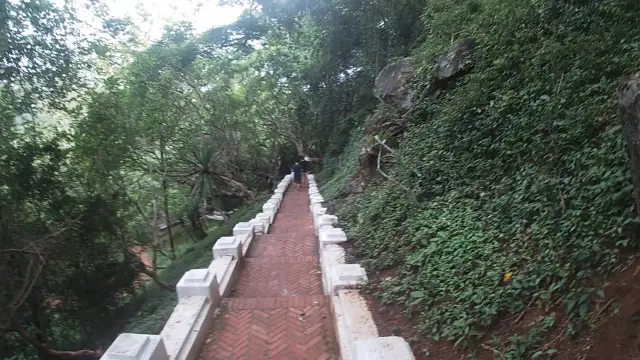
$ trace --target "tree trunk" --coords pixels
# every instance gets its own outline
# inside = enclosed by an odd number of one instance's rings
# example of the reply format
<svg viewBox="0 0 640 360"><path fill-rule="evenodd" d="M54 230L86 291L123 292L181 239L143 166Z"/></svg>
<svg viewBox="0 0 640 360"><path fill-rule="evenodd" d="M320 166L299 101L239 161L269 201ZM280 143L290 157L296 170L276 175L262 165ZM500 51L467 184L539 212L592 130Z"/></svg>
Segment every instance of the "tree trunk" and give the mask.
<svg viewBox="0 0 640 360"><path fill-rule="evenodd" d="M173 236L172 231L172 225L170 220L169 203L168 198L167 175L167 166L165 162L165 155L164 157L165 147L163 138L161 135L160 146L160 150L161 164L163 168L162 181L164 203L165 221L167 226L167 230L170 244L171 256L172 261L177 259L176 254Z"/></svg>
<svg viewBox="0 0 640 360"><path fill-rule="evenodd" d="M46 343L47 339L43 331L44 327L42 323L42 318L41 307L44 300L40 292L36 288L32 292L32 296L30 296L28 301L33 321L33 326L35 329L33 336L35 340L41 343ZM39 354L41 359L45 358L44 354Z"/></svg>
<svg viewBox="0 0 640 360"><path fill-rule="evenodd" d="M302 140L296 138L296 139L291 142L293 142L295 146L299 156L302 157L306 156L306 155L303 142L302 141Z"/></svg>
<svg viewBox="0 0 640 360"><path fill-rule="evenodd" d="M280 155L279 154L279 150L280 149L276 148L277 154L275 165L273 170L273 174L270 180L271 182L271 188L272 190L276 188L277 186L277 181L282 163L282 159Z"/></svg>
<svg viewBox="0 0 640 360"><path fill-rule="evenodd" d="M172 260L176 260L177 256L176 255L175 246L172 231L172 225L170 219L169 204L168 200L167 187L166 177L164 177L162 181L163 186L164 208L165 213L168 236L170 245L171 255Z"/></svg>
<svg viewBox="0 0 640 360"><path fill-rule="evenodd" d="M152 244L152 264L154 272L157 268L157 257L158 259L157 250L158 245L159 247L158 236L158 225L157 221L158 219L157 200L154 194L153 205L153 214L152 237L153 235Z"/></svg>
<svg viewBox="0 0 640 360"><path fill-rule="evenodd" d="M175 292L176 290L176 285L166 283L160 279L156 271L150 269L141 261L139 257L135 256L133 266L137 271L146 275L153 279L156 284L163 289Z"/></svg>
<svg viewBox="0 0 640 360"><path fill-rule="evenodd" d="M205 238L207 234L198 218L199 218L199 214L197 213L189 213L188 216L191 225L194 230L196 237L201 240Z"/></svg>
<svg viewBox="0 0 640 360"><path fill-rule="evenodd" d="M253 200L254 196L252 192L242 183L233 179L230 177L219 173L214 175L224 182L232 191L222 191L227 194L236 196L241 199L246 200Z"/></svg>

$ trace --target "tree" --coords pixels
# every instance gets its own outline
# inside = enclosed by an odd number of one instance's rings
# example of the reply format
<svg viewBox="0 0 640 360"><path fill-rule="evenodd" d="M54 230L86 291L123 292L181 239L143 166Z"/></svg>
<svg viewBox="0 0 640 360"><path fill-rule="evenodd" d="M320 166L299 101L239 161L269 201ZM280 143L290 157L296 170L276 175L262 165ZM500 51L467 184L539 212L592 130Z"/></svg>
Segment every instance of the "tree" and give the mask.
<svg viewBox="0 0 640 360"><path fill-rule="evenodd" d="M68 95L82 91L83 82L78 70L88 67L87 57L94 44L81 34L75 8L69 4L59 7L47 1L0 1L0 155L2 189L0 195L0 331L2 335L1 352L22 340L30 344L41 356L50 358L97 357L101 352L92 350L70 351L53 350L56 346L65 347L73 343L72 338L84 332L82 326L61 336L53 332L65 321L68 325L91 321L100 322L108 317L108 311L120 291L131 286L132 272L124 268L116 247L104 240L114 234L119 220L111 205L117 204L117 194L105 194L116 198L94 193L75 177L74 171L81 170L70 165L69 138L66 134L38 127L33 120L47 109L64 109L63 103L70 99Z"/></svg>

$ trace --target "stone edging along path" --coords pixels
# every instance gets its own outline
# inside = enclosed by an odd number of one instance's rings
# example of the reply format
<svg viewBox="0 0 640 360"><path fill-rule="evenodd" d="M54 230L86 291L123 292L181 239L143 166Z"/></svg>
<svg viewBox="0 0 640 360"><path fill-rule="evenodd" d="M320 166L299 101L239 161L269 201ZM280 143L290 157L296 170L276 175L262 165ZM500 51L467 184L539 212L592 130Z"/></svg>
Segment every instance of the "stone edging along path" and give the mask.
<svg viewBox="0 0 640 360"><path fill-rule="evenodd" d="M340 352L342 360L415 360L414 356L408 343L402 337L379 337L377 328L365 300L359 293L358 286L368 282L365 270L358 264L345 264L345 255L344 250L339 244L348 240L344 230L334 227L339 222L336 216L327 214L327 209L322 206L324 200L319 191L313 175L308 174L309 186L310 209L319 243L319 254L322 273L323 291L330 297L337 338L340 346Z"/></svg>
<svg viewBox="0 0 640 360"><path fill-rule="evenodd" d="M212 246L213 260L206 269L191 269L185 273L176 286L178 302L173 312L159 335L126 333L120 334L103 355L100 360L194 360L198 357L213 323L213 315L222 298L228 296L236 279L244 258L255 235L259 235L267 233L281 204L286 190L290 183L292 176L288 174L278 185L273 195L262 207L263 212L259 213L250 221L236 224L233 230L233 236L222 237Z"/></svg>

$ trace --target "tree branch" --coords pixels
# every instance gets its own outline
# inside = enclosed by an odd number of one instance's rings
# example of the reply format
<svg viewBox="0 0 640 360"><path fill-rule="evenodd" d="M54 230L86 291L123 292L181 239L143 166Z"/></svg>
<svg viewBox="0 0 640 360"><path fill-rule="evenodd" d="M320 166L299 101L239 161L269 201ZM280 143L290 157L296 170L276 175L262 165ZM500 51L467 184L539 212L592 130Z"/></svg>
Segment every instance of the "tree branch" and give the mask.
<svg viewBox="0 0 640 360"><path fill-rule="evenodd" d="M147 266L142 262L138 256L136 256L133 263L132 262L132 267L137 271L148 276L161 288L169 291L176 292L176 285L167 283L161 280L158 275L156 271L153 271L147 268Z"/></svg>
<svg viewBox="0 0 640 360"><path fill-rule="evenodd" d="M87 349L72 351L60 351L49 348L46 344L41 343L32 336L22 327L13 322L10 327L0 328L1 331L11 331L18 334L26 341L37 349L39 353L40 353L46 357L51 357L61 359L68 359L73 360L78 359L82 359L87 357L92 358L100 358L104 353L102 349L94 350L85 350Z"/></svg>

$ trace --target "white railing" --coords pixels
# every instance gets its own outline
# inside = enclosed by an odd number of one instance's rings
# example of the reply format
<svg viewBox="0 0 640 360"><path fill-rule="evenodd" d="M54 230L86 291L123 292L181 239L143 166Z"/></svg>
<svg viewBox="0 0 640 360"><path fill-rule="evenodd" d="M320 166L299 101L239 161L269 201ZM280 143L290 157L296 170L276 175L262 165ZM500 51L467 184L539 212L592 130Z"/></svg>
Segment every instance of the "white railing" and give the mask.
<svg viewBox="0 0 640 360"><path fill-rule="evenodd" d="M337 228L338 220L336 216L327 214L327 209L323 206L324 200L319 191L313 175L308 174L310 209L319 243L319 251L324 293L330 296L341 356L342 360L415 360L414 356L408 343L402 337L379 337L377 327L365 301L357 287L368 282L365 270L358 264L346 264L344 250L339 244L347 241L347 236L341 228Z"/></svg>
<svg viewBox="0 0 640 360"><path fill-rule="evenodd" d="M288 174L278 185L273 196L263 206L261 212L248 222L242 222L235 225L232 236L220 238L212 248L213 260L206 269L191 269L185 273L176 286L178 302L172 314L159 335L124 333L119 335L103 355L101 360L193 360L197 359L213 322L213 315L222 298L228 296L231 288L236 278L242 261L255 235L267 233L282 202L283 195L290 183L292 176Z"/></svg>

